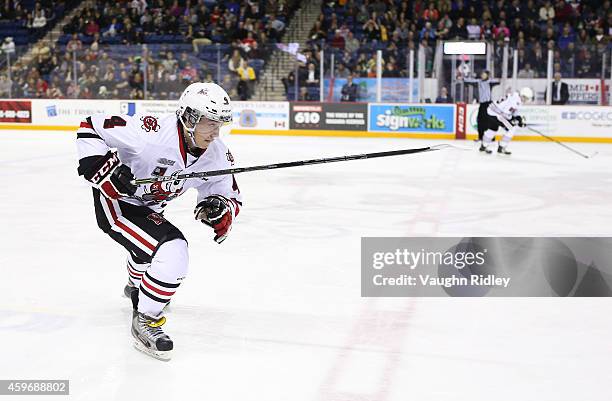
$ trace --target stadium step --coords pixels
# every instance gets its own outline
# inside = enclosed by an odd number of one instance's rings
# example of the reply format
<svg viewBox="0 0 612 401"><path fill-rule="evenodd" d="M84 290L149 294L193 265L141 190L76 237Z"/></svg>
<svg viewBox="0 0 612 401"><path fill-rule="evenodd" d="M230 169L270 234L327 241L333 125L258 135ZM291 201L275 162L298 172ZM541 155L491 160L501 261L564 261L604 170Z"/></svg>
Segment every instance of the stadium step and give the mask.
<svg viewBox="0 0 612 401"><path fill-rule="evenodd" d="M295 70L295 58L291 55L278 49L274 51L264 69L258 83L255 88L254 100L287 100L282 79L286 77L290 71ZM288 25L287 30L282 40L283 43L299 43L300 47L300 51L305 48L308 40L308 34L320 14L322 0L316 0L309 2L303 2L305 5L299 9Z"/></svg>

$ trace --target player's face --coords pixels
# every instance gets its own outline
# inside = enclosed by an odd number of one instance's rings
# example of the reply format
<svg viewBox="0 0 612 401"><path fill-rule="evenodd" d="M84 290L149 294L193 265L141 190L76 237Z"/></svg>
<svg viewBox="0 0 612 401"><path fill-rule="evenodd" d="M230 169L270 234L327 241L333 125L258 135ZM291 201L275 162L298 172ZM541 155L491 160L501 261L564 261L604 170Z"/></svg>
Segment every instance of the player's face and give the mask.
<svg viewBox="0 0 612 401"><path fill-rule="evenodd" d="M222 122L213 121L206 118L202 118L200 122L196 125L194 134L195 138L196 146L202 149L206 149L211 142L219 136L219 132Z"/></svg>

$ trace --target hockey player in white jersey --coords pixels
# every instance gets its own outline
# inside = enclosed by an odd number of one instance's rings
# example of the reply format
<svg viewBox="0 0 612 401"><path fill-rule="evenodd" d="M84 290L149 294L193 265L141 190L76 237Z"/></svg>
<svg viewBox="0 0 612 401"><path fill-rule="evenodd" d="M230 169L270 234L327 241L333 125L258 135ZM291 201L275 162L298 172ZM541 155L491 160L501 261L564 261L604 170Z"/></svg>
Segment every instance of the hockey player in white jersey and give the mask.
<svg viewBox="0 0 612 401"><path fill-rule="evenodd" d="M177 113L161 116L143 115L92 115L82 122L77 132L77 144L79 160L78 173L92 184L97 225L128 251L127 260L128 284L123 291L132 299L133 308L132 331L136 348L159 359L168 360L174 344L161 327L165 321L163 310L187 274L188 264L187 242L181 231L169 222L163 214L164 205L194 187L198 192L194 217L214 229L214 240L219 243L225 240L241 207L241 195L233 175L199 179L164 181L136 187L130 182L134 179L230 168L234 162L233 155L218 137L220 126L232 121L232 109L229 96L221 87L213 83L194 83L187 87L180 98Z"/></svg>
<svg viewBox="0 0 612 401"><path fill-rule="evenodd" d="M517 113L521 105L530 101L533 97L533 92L530 88L526 87L519 92L514 92L495 102L490 103L485 114L479 114L477 123L479 127L484 127L484 134L482 143L479 150L488 154L492 153L491 146L497 132L500 127L504 129L503 135L498 146L497 153L508 155L512 153L506 148L513 137L515 126L521 127L525 126L524 118Z"/></svg>

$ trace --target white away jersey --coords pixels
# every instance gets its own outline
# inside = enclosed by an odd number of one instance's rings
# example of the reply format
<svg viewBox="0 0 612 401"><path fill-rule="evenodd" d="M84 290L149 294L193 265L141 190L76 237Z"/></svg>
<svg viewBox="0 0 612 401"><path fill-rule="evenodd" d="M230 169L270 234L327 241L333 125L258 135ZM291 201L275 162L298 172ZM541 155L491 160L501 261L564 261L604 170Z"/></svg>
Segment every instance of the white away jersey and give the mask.
<svg viewBox="0 0 612 401"><path fill-rule="evenodd" d="M518 110L522 103L520 96L518 92L513 92L513 93L497 101L490 104L487 110L488 114L492 116L498 117L503 123L502 118L505 120L509 120L517 114Z"/></svg>
<svg viewBox="0 0 612 401"><path fill-rule="evenodd" d="M96 114L82 122L77 132L77 145L79 160L91 156L104 156L111 148L116 149L120 161L129 167L135 178L143 178L232 168L234 159L228 148L219 138L215 139L199 157L191 155L183 138L183 128L176 116L172 114L160 116L140 115L129 116L125 115L115 116ZM134 196L120 199L131 204L147 206L158 212L164 207L166 203L184 193L188 188L195 188L199 191L198 202L210 195L216 194L241 202L242 198L233 174L192 180L158 182L139 186Z"/></svg>

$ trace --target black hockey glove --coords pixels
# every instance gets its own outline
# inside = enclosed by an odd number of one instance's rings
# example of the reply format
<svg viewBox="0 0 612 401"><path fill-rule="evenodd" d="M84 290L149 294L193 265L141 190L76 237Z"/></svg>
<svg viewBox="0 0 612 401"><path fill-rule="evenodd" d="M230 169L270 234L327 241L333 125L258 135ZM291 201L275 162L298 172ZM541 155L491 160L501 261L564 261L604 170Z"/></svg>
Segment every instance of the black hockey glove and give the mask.
<svg viewBox="0 0 612 401"><path fill-rule="evenodd" d="M94 184L107 198L116 199L127 196L132 196L136 191L137 187L130 182L135 179L128 166L121 163L116 153L110 151L100 158L88 172L84 174L85 178Z"/></svg>
<svg viewBox="0 0 612 401"><path fill-rule="evenodd" d="M525 127L526 125L524 117L520 116L513 116L512 121L514 126L518 125L520 127Z"/></svg>
<svg viewBox="0 0 612 401"><path fill-rule="evenodd" d="M212 195L205 198L197 205L194 211L195 219L213 228L216 234L214 240L219 244L225 240L231 230L232 224L238 211L237 204L231 200L219 195Z"/></svg>

